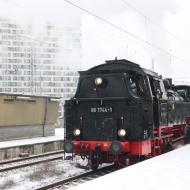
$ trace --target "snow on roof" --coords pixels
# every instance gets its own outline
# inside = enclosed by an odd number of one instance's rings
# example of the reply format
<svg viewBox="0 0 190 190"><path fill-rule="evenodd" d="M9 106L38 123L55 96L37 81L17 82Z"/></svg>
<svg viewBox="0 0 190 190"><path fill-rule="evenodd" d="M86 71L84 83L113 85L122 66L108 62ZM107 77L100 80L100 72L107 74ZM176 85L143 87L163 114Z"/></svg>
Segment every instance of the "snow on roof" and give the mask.
<svg viewBox="0 0 190 190"><path fill-rule="evenodd" d="M156 157L142 162L128 167L112 173L96 179L83 184L81 184L70 189L74 190L104 189L114 190L118 189L135 190L180 190L178 189L185 190L189 190L190 188L190 145L185 145L187 146L182 147L170 152Z"/></svg>

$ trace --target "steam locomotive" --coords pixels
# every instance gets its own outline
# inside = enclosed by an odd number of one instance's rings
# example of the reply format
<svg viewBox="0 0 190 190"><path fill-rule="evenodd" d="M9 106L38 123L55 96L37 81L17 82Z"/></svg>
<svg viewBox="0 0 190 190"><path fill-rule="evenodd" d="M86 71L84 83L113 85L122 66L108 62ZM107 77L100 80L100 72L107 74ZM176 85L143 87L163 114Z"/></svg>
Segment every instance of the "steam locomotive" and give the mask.
<svg viewBox="0 0 190 190"><path fill-rule="evenodd" d="M103 64L92 68L86 71L79 72L80 76L77 90L75 96L71 99L65 102L65 127L66 131L64 147L66 153L72 153L72 156L79 155L84 159L88 159L91 167L94 170L98 168L99 164L115 162L117 164L122 166L152 157L159 155L172 149L179 144L189 141L190 137L190 86L174 86L171 79L164 79L156 73L145 69L134 63L127 60L116 60L107 61Z"/></svg>

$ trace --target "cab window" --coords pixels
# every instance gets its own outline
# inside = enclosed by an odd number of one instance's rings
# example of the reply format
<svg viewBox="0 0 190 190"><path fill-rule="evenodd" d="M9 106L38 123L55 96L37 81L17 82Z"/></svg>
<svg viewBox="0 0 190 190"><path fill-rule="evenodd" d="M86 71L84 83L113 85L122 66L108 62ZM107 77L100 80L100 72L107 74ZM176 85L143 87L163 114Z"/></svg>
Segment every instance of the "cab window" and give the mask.
<svg viewBox="0 0 190 190"><path fill-rule="evenodd" d="M147 89L146 87L146 83L144 78L140 75L130 75L128 79L128 88L130 93L134 96L139 97L143 97L145 94Z"/></svg>

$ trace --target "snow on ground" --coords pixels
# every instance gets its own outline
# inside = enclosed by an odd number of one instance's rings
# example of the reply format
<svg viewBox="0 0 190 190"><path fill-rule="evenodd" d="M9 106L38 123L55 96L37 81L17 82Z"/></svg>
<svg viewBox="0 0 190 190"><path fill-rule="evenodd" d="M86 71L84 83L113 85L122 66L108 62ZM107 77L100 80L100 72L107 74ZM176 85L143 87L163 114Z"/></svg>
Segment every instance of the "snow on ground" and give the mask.
<svg viewBox="0 0 190 190"><path fill-rule="evenodd" d="M79 165L83 166L88 164L85 162L79 157L75 157L77 158L73 161L69 160L59 160L36 165L23 168L17 169L11 171L5 172L0 173L0 190L31 190L49 183L57 181L86 172L86 171L87 170L76 167Z"/></svg>
<svg viewBox="0 0 190 190"><path fill-rule="evenodd" d="M55 136L62 136L63 139L64 136L64 128L55 128Z"/></svg>
<svg viewBox="0 0 190 190"><path fill-rule="evenodd" d="M81 165L85 165L88 164L79 158L77 158L73 161L65 160L59 160L36 165L14 170L12 171L4 172L0 173L0 190L6 190L4 189L13 190L29 190L34 189L44 184L50 183L50 182L66 178L72 176L80 174L85 172L85 169L77 168L76 166ZM64 129L62 128L56 128L55 131L55 136L41 137L34 138L28 139L15 140L0 142L0 151L2 147L3 148L14 147L18 146L35 144L62 140L64 139Z"/></svg>
<svg viewBox="0 0 190 190"><path fill-rule="evenodd" d="M128 167L112 173L96 179L72 188L72 190L82 190L97 189L101 189L105 188L111 190L121 189L132 190L181 190L189 190L190 188L190 145L185 145L187 146L182 147L170 152L156 157L134 165Z"/></svg>
<svg viewBox="0 0 190 190"><path fill-rule="evenodd" d="M140 190L180 190L178 189L186 190L190 189L189 185L190 175L190 145L187 145L176 150L131 166L125 168L89 182L80 185L70 189L77 190L98 189L107 188L111 190L119 189ZM85 165L83 160L78 159L76 162L68 161L63 161L61 160L52 162L48 164L43 164L20 169L0 174L0 189L19 190L31 190L51 181L62 179L70 176L77 175L86 171L84 169L76 168L77 163L80 162ZM33 144L53 141L58 140L63 140L64 133L63 128L57 128L55 131L55 136L47 137L43 137L10 141L4 142L0 142L0 149L2 148L22 145L25 144Z"/></svg>
<svg viewBox="0 0 190 190"><path fill-rule="evenodd" d="M51 136L47 137L39 137L28 139L15 140L0 142L0 148L12 147L26 145L36 144L40 143L49 142L61 140L63 140L63 136Z"/></svg>

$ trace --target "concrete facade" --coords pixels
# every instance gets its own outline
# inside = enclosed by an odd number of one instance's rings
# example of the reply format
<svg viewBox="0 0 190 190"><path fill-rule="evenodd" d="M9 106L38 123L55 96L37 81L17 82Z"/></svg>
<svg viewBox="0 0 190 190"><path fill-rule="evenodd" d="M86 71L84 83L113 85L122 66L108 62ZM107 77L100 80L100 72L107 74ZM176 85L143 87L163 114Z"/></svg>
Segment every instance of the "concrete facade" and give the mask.
<svg viewBox="0 0 190 190"><path fill-rule="evenodd" d="M53 125L44 125L46 126L38 125L32 125L34 126L28 125L30 126L1 126L0 129L0 141L14 140L17 139L23 139L36 137L51 136L55 135L55 126Z"/></svg>
<svg viewBox="0 0 190 190"><path fill-rule="evenodd" d="M36 33L32 23L25 23L20 24L5 18L0 18L0 92L6 93L10 93L54 96L61 97L64 99L70 98L75 92L78 80L78 75L77 71L81 68L81 35L80 24L74 27L72 26L67 26L58 29L56 25L49 23L44 24L42 33L38 32Z"/></svg>
<svg viewBox="0 0 190 190"><path fill-rule="evenodd" d="M7 141L11 140L18 139L49 136L53 136L56 122L58 117L58 113L59 99L47 97L37 96L28 96L12 94L0 94L0 141Z"/></svg>

